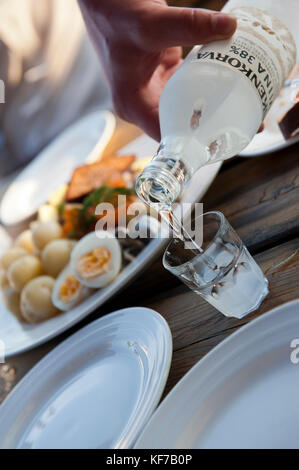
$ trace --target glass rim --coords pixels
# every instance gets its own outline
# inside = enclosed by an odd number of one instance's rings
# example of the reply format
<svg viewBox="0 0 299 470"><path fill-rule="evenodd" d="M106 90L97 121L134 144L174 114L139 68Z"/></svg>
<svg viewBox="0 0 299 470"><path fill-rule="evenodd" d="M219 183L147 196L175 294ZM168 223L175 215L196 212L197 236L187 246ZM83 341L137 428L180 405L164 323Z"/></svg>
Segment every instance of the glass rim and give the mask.
<svg viewBox="0 0 299 470"><path fill-rule="evenodd" d="M199 258L204 255L206 251L217 237L223 227L223 225L226 221L226 218L222 212L218 211L211 211L201 214L193 220L198 220L198 219L208 215L217 215L220 219L220 225L216 233L211 241L207 246L203 253L198 252L198 254L196 254L192 260L189 260L174 267L171 267L167 261L166 263L166 260L167 252L170 246L175 242L176 238L173 238L168 244L164 252L162 261L163 263L164 268L170 270L168 271L173 271L174 269L181 268L185 267L187 265L194 260ZM169 269L165 266L169 266L170 269Z"/></svg>

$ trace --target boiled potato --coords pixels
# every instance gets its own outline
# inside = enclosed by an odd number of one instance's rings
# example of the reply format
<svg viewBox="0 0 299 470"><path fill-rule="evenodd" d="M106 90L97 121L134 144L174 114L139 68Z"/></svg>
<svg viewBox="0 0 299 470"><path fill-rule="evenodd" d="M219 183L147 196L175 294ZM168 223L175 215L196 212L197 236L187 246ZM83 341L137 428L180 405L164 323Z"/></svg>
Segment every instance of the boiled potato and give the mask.
<svg viewBox="0 0 299 470"><path fill-rule="evenodd" d="M41 206L38 212L38 221L41 222L58 221L58 219L59 217L57 208L49 204L48 204Z"/></svg>
<svg viewBox="0 0 299 470"><path fill-rule="evenodd" d="M26 230L17 237L15 244L18 247L20 247L27 251L27 253L31 254L35 251L35 247L33 241L32 234L31 230Z"/></svg>
<svg viewBox="0 0 299 470"><path fill-rule="evenodd" d="M42 265L40 260L35 256L31 255L27 255L18 259L12 263L7 272L7 276L10 284L16 291L21 292L25 285L30 281L36 277L40 276L42 272Z"/></svg>
<svg viewBox="0 0 299 470"><path fill-rule="evenodd" d="M1 261L1 265L3 269L3 270L7 271L11 264L15 261L27 255L27 251L23 248L19 247L15 247L10 249L2 256Z"/></svg>
<svg viewBox="0 0 299 470"><path fill-rule="evenodd" d="M12 288L12 287L8 286L3 290L3 297L4 303L7 308L13 315L17 317L19 321L24 321L24 320L21 313L20 298L20 293L16 291Z"/></svg>
<svg viewBox="0 0 299 470"><path fill-rule="evenodd" d="M31 231L32 232L34 228L35 228L41 223L37 220L33 220L35 221L30 222L29 226ZM36 247L35 248L36 250Z"/></svg>
<svg viewBox="0 0 299 470"><path fill-rule="evenodd" d="M42 263L45 273L55 278L56 278L69 262L71 253L74 245L74 242L64 239L58 239L60 240L55 240L49 243L44 249L41 256Z"/></svg>
<svg viewBox="0 0 299 470"><path fill-rule="evenodd" d="M6 274L4 270L1 270L0 273L0 288L2 291L7 287L9 286L9 282Z"/></svg>
<svg viewBox="0 0 299 470"><path fill-rule="evenodd" d="M39 250L43 250L47 244L54 240L59 239L63 237L63 233L62 228L58 222L52 221L47 222L43 222L38 224L34 227L32 232L33 240L35 245Z"/></svg>
<svg viewBox="0 0 299 470"><path fill-rule="evenodd" d="M55 282L53 278L49 276L41 276L32 280L26 285L21 294L21 310L23 318L29 323L33 324L35 323L39 323L47 319L51 318L59 313L58 309L52 304L52 292Z"/></svg>

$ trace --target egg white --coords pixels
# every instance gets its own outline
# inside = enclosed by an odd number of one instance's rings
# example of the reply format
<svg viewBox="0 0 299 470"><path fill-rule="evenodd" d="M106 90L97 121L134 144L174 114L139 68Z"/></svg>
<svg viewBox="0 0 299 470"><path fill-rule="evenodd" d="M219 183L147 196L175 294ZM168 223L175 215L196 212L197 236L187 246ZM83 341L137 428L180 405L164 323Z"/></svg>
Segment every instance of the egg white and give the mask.
<svg viewBox="0 0 299 470"><path fill-rule="evenodd" d="M64 302L60 299L59 294L60 288L67 276L74 274L71 268L70 263L60 274L56 280L52 293L52 301L55 307L63 311L68 311L76 306L90 295L90 289L83 285L80 286L80 288L75 295L73 299L69 302Z"/></svg>
<svg viewBox="0 0 299 470"><path fill-rule="evenodd" d="M106 231L97 231L89 234L82 238L76 245L72 252L70 264L75 277L84 285L91 288L101 288L106 286L113 281L121 270L122 260L122 254L121 247L118 240L110 233ZM91 279L83 278L77 270L77 265L81 257L94 250L101 247L106 248L111 254L108 271L98 276Z"/></svg>

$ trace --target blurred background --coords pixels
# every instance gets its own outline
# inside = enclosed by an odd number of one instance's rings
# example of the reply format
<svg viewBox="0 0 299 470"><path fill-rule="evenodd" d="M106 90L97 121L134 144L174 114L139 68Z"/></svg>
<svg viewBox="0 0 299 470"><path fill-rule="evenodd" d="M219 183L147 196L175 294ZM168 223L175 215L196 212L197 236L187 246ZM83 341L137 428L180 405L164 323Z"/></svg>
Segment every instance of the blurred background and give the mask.
<svg viewBox="0 0 299 470"><path fill-rule="evenodd" d="M0 15L1 19L0 30L0 78L5 82L5 104L0 104L0 196L14 176L16 171L25 165L60 132L80 117L96 108L111 109L112 105L101 67L87 36L76 0L0 0ZM168 5L220 9L226 0L170 0Z"/></svg>

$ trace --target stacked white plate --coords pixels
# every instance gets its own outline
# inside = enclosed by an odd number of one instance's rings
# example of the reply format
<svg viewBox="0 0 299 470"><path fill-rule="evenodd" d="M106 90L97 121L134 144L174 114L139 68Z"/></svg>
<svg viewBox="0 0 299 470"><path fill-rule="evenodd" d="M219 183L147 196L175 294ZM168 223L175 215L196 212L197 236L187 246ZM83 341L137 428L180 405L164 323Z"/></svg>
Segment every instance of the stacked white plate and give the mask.
<svg viewBox="0 0 299 470"><path fill-rule="evenodd" d="M154 311L143 308L133 308L118 311L102 318L82 329L62 343L36 365L15 388L0 408L0 448L46 449L71 448L131 448L159 401L167 379L172 355L172 342L170 330L164 319Z"/></svg>

